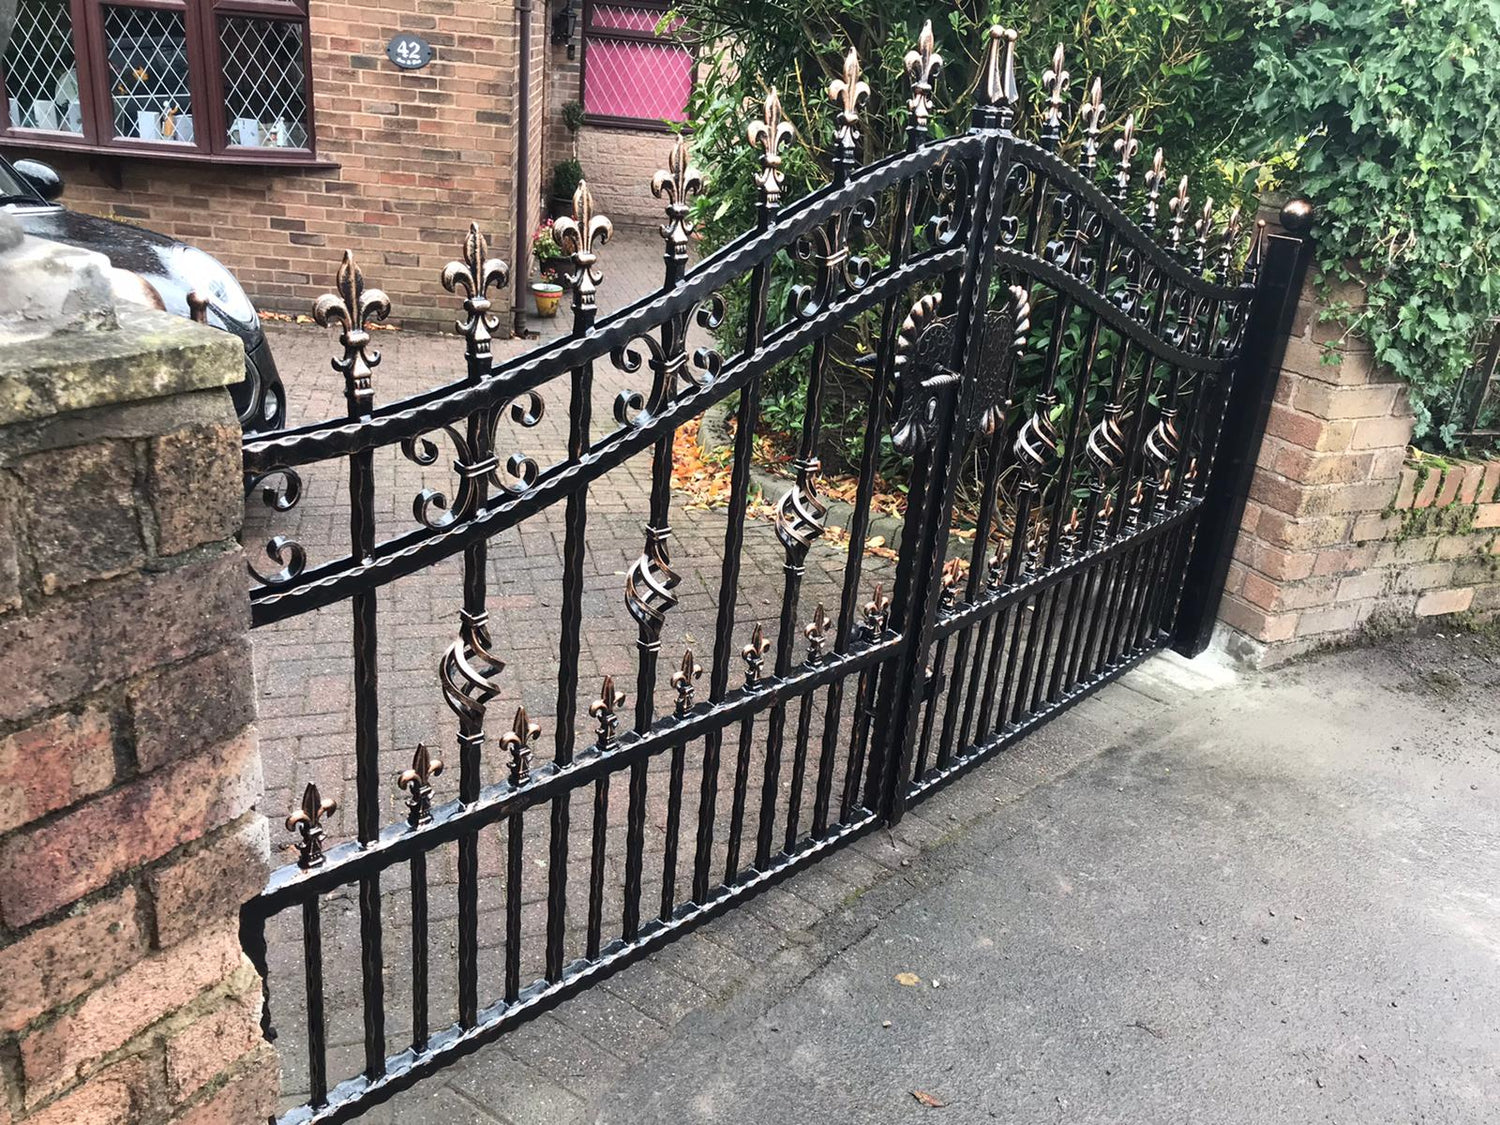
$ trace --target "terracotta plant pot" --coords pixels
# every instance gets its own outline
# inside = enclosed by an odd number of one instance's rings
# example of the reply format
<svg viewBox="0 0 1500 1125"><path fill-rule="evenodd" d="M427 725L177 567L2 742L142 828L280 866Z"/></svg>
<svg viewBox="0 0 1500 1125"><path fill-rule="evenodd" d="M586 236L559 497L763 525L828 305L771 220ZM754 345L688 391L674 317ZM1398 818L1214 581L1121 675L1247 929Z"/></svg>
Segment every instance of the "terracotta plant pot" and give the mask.
<svg viewBox="0 0 1500 1125"><path fill-rule="evenodd" d="M551 318L556 316L563 291L562 286L549 282L534 282L530 285L537 315L544 318Z"/></svg>

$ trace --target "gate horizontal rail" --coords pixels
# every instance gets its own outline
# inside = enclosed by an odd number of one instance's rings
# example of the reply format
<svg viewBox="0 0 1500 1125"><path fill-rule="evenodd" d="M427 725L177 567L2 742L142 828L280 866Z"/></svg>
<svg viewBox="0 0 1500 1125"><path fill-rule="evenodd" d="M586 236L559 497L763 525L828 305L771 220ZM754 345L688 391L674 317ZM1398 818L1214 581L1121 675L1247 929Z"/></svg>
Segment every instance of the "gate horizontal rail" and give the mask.
<svg viewBox="0 0 1500 1125"><path fill-rule="evenodd" d="M665 204L663 289L598 319L599 253L613 230L583 184L556 232L572 263L573 327L569 338L497 363L488 293L506 279L476 225L442 281L462 302L463 367L448 385L378 406L372 329L391 309L348 254L314 318L338 329L348 416L244 441L244 470L276 518L299 505L303 470L328 463L347 470L348 552L312 561L291 533L269 539L248 596L258 628L343 602L350 604L355 836L324 846L335 803L310 784L287 822L299 852L242 911L242 944L268 981L263 1026L274 1038L272 948L300 920L305 1086L282 1123L344 1121L902 812L1157 651L1171 634L1204 511L1260 269L1259 228L1244 255L1238 213L1219 228L1210 199L1191 220L1186 177L1172 194L1159 149L1136 190L1134 118L1125 119L1107 189L1097 183L1104 109L1097 81L1079 105L1080 159L1060 157L1069 79L1058 47L1037 139L1016 136L1015 32L991 28L970 131L932 139L932 82L942 65L929 24L905 62L912 84L906 151L859 168L860 111L869 92L852 51L828 93L837 108L830 185L782 209L782 151L795 137L772 90L746 133L759 161L755 228L690 269L691 201L705 186L681 137L651 187ZM437 685L456 722L457 793L437 795L443 762L425 741L398 772L382 756L378 593L461 555L457 637L438 660ZM489 544L533 526L558 557L557 672L551 760L534 763L543 731L522 705L500 736L486 730L491 703L515 691L490 610L490 584L515 577ZM717 591L705 670L691 648L661 667L665 625L682 608L684 568L672 559L673 447L682 426L735 395L728 509L714 520L700 588ZM827 565L810 551L827 530L818 456L829 369L856 328L868 342L863 444L846 555ZM615 532L592 487L614 491L631 458L650 455L641 551L621 582L635 655L598 657L589 634L614 637L592 597L592 537ZM752 567L751 470L767 379L794 380L803 407L791 480L773 510L777 569ZM863 549L887 440L907 497L895 572ZM392 465L438 466L441 444L453 448L452 474L411 494L411 525L383 533L375 487ZM409 1019L394 1050L386 978L392 888L405 895ZM540 427L550 394L565 401L560 453L502 452L513 428ZM329 996L339 1017L358 1008L362 1067L330 1077ZM358 945L358 1003L330 988L324 957ZM324 903L355 892L358 934L325 929ZM967 560L947 556L961 502L976 523ZM383 824L391 772L406 801L405 820ZM610 416L593 410L605 378L621 384ZM453 958L434 955L437 922L454 927ZM614 681L628 660L634 667L634 708ZM597 699L579 708L584 674L603 678ZM497 917L480 927L481 894L498 896ZM481 935L500 941L481 961ZM590 806L575 833L575 802Z"/></svg>

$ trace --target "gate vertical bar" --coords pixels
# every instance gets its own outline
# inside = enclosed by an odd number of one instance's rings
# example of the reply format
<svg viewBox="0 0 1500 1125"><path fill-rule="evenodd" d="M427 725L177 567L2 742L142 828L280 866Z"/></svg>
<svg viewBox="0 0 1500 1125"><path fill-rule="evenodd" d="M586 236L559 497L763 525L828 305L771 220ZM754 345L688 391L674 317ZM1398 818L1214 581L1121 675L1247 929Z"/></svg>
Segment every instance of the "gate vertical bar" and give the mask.
<svg viewBox="0 0 1500 1125"><path fill-rule="evenodd" d="M950 290L945 286L944 307L951 305L955 319L954 352L948 359L961 378L939 407L938 423L930 451L920 520L908 523L903 543L907 597L898 599L904 641L894 673L880 679L879 736L870 775L880 799L877 807L889 824L898 823L904 814L911 757L914 751L922 699L912 686L925 680L924 669L939 600L939 577L947 544L946 530L968 433L960 433L956 413L976 377L981 349L969 346L986 311L1001 218L1001 200L1011 158L1016 31L995 26L990 27L972 129L988 135L979 160L968 224L964 265Z"/></svg>
<svg viewBox="0 0 1500 1125"><path fill-rule="evenodd" d="M1248 314L1241 357L1236 364L1218 450L1207 487L1195 544L1188 560L1172 643L1175 650L1188 658L1202 653L1210 642L1286 348L1291 325L1314 247L1309 234L1313 214L1305 199L1289 201L1281 210L1280 220L1285 233L1270 234L1265 240L1257 290Z"/></svg>

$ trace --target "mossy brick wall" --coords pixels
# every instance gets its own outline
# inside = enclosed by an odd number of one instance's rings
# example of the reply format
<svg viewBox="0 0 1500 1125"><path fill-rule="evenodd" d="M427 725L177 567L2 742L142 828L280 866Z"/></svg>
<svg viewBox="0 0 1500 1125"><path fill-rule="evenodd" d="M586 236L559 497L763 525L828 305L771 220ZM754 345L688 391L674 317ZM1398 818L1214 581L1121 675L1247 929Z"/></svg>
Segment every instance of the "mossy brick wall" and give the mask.
<svg viewBox="0 0 1500 1125"><path fill-rule="evenodd" d="M278 1061L259 1031L261 981L238 947L237 909L265 880L269 857L266 825L254 808L262 790L242 557L235 539L242 512L237 426L224 384L240 377L242 359L235 339L158 313L125 316L122 328L0 350L0 1080L0 1123L7 1125L233 1125L264 1121L276 1104Z"/></svg>
<svg viewBox="0 0 1500 1125"><path fill-rule="evenodd" d="M1373 621L1386 628L1459 612L1488 612L1500 607L1500 501L1500 462L1459 462L1427 469L1407 465L1414 419L1403 386L1378 365L1362 340L1341 338L1337 324L1319 320L1320 304L1358 303L1361 291L1351 286L1320 296L1309 281L1290 339L1219 614L1230 650L1254 663L1269 663L1358 636Z"/></svg>

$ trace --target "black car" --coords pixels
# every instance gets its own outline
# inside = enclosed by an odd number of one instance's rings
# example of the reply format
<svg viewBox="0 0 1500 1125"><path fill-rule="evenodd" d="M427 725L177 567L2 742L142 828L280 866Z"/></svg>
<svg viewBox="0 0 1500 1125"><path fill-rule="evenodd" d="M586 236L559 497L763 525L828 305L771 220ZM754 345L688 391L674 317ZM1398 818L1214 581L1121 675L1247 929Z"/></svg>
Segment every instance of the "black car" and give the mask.
<svg viewBox="0 0 1500 1125"><path fill-rule="evenodd" d="M27 234L103 254L113 265L116 288L126 298L153 305L175 314L200 320L239 336L245 348L246 378L229 389L242 427L247 431L262 432L281 428L285 422L285 392L256 310L234 277L220 262L202 250L148 230L69 210L54 201L63 193L62 179L49 165L31 159L11 162L0 156L0 205L11 211Z"/></svg>

